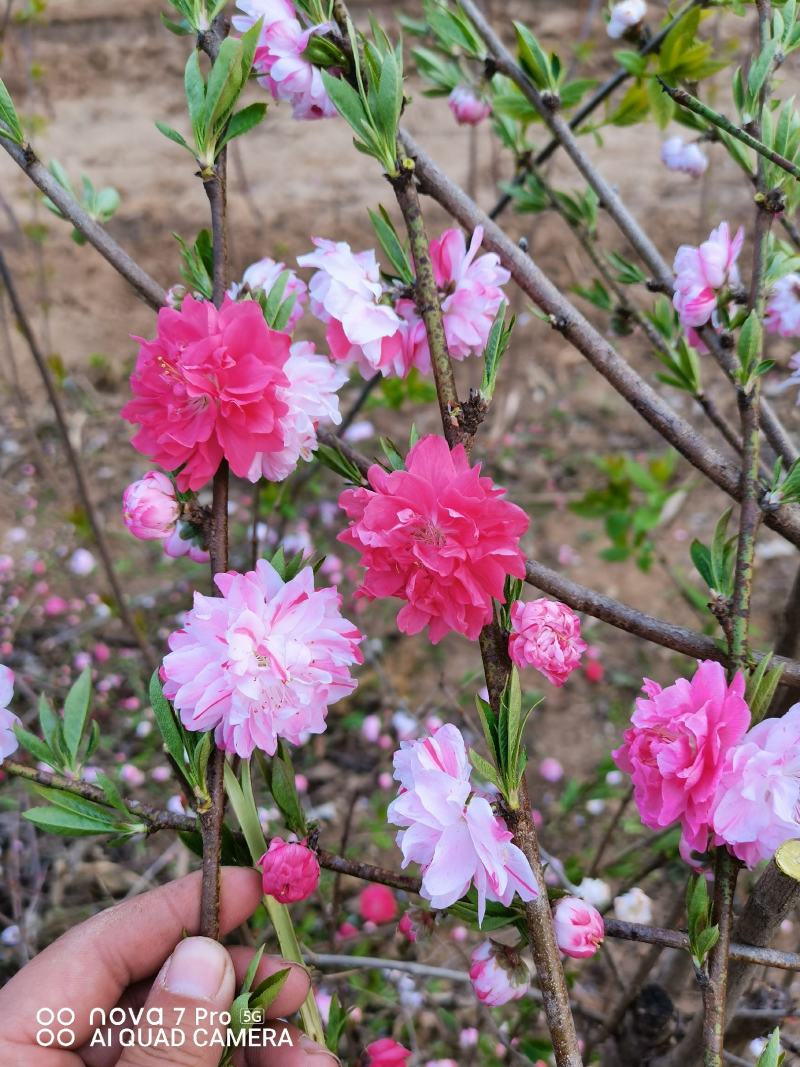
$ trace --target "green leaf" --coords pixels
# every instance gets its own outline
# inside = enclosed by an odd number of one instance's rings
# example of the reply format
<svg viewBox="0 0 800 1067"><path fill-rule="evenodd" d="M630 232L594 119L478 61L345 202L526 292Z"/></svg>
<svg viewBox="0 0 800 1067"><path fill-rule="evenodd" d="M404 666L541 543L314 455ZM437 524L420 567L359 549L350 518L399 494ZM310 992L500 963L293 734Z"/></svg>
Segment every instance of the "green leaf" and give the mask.
<svg viewBox="0 0 800 1067"><path fill-rule="evenodd" d="M114 815L101 805L72 793L57 789L36 784L31 784L32 791L46 800L56 808L79 815L100 825L105 824L114 824L116 820Z"/></svg>
<svg viewBox="0 0 800 1067"><path fill-rule="evenodd" d="M76 764L79 750L89 712L92 692L92 684L91 669L87 667L83 670L70 689L65 700L64 708L63 731L65 744L73 766Z"/></svg>
<svg viewBox="0 0 800 1067"><path fill-rule="evenodd" d="M163 122L157 121L155 124L162 134L188 151L193 155L196 153L192 149L181 134L173 128Z"/></svg>
<svg viewBox="0 0 800 1067"><path fill-rule="evenodd" d="M242 47L238 40L228 37L222 43L208 79L204 109L204 123L206 132L215 131L221 126L231 109L242 87L241 55Z"/></svg>
<svg viewBox="0 0 800 1067"><path fill-rule="evenodd" d="M112 820L101 822L58 808L40 807L31 809L23 813L23 817L44 831L62 836L91 836L122 832L119 826ZM146 828L142 825L135 828L131 827L127 832L143 832Z"/></svg>
<svg viewBox="0 0 800 1067"><path fill-rule="evenodd" d="M250 1006L254 1011L258 1010L266 1012L281 991L290 973L290 968L284 968L271 975L259 984L252 993L250 999Z"/></svg>
<svg viewBox="0 0 800 1067"><path fill-rule="evenodd" d="M57 753L53 753L49 747L35 735L26 730L21 726L14 726L14 733L21 746L31 754L37 761L42 762L50 766L58 766L59 762L59 758Z"/></svg>
<svg viewBox="0 0 800 1067"><path fill-rule="evenodd" d="M260 823L253 796L250 778L250 760L242 760L241 771L245 787L241 786L231 766L226 762L224 772L225 789L247 844L254 865L267 850L267 845Z"/></svg>
<svg viewBox="0 0 800 1067"><path fill-rule="evenodd" d="M374 229L383 250L397 274L405 284L410 285L414 283L415 277L409 257L385 209L379 205L379 215L368 208L368 213Z"/></svg>
<svg viewBox="0 0 800 1067"><path fill-rule="evenodd" d="M2 79L0 79L0 136L6 137L19 145L23 145L25 140L23 130L11 97Z"/></svg>
<svg viewBox="0 0 800 1067"><path fill-rule="evenodd" d="M177 766L181 770L189 785L194 785L187 772L185 754L187 747L183 730L177 722L171 705L164 696L157 669L150 679L149 696L159 730L169 753Z"/></svg>
<svg viewBox="0 0 800 1067"><path fill-rule="evenodd" d="M535 36L531 32L525 25L517 21L513 21L514 28L517 36L518 56L521 64L526 73L539 89L555 89L556 87L553 83L550 62Z"/></svg>
<svg viewBox="0 0 800 1067"><path fill-rule="evenodd" d="M263 120L267 111L267 105L261 102L249 105L234 114L229 121L225 134L218 146L218 152L227 144L235 138L247 133Z"/></svg>
<svg viewBox="0 0 800 1067"><path fill-rule="evenodd" d="M361 98L358 93L348 82L341 78L333 76L326 71L322 71L322 77L327 92L336 109L356 133L363 137L372 130Z"/></svg>
<svg viewBox="0 0 800 1067"><path fill-rule="evenodd" d="M334 993L331 999L326 1030L326 1047L335 1054L338 1053L339 1046L347 1019L347 1012L343 1009L338 994Z"/></svg>
<svg viewBox="0 0 800 1067"><path fill-rule="evenodd" d="M46 695L42 693L39 698L38 704L39 720L44 740L53 752L64 757L66 753L62 740L61 723L52 708Z"/></svg>
<svg viewBox="0 0 800 1067"><path fill-rule="evenodd" d="M770 653L762 657L757 666L748 679L745 698L751 712L751 726L755 725L761 721L768 712L783 673L783 666L779 665L770 669L772 654Z"/></svg>
<svg viewBox="0 0 800 1067"><path fill-rule="evenodd" d="M206 87L200 67L198 52L194 49L189 56L184 70L184 83L190 120L197 149L201 151L206 139L206 123L205 119L206 99Z"/></svg>
<svg viewBox="0 0 800 1067"><path fill-rule="evenodd" d="M307 836L306 819L297 792L294 772L285 746L281 743L276 754L270 761L269 776L270 791L276 804L285 817L288 828L300 836Z"/></svg>
<svg viewBox="0 0 800 1067"><path fill-rule="evenodd" d="M476 771L485 779L497 787L502 793L504 789L503 781L496 768L477 752L473 749L469 749L469 759Z"/></svg>
<svg viewBox="0 0 800 1067"><path fill-rule="evenodd" d="M785 1062L785 1053L782 1051L780 1041L780 1031L777 1027L772 1033L766 1046L760 1056L755 1067L778 1067Z"/></svg>

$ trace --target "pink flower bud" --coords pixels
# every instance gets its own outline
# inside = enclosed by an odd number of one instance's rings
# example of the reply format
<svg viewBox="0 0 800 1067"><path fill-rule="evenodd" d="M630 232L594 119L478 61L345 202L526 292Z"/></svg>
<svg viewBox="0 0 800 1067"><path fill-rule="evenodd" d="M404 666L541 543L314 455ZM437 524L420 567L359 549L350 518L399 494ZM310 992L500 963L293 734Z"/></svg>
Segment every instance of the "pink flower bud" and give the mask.
<svg viewBox="0 0 800 1067"><path fill-rule="evenodd" d="M358 938L359 932L357 928L350 922L343 922L336 931L336 940L340 942L350 941Z"/></svg>
<svg viewBox="0 0 800 1067"><path fill-rule="evenodd" d="M685 143L680 136L672 136L662 143L661 152L661 158L668 169L684 173L696 178L701 176L708 167L708 159L696 143Z"/></svg>
<svg viewBox="0 0 800 1067"><path fill-rule="evenodd" d="M491 107L488 102L479 98L469 86L459 85L454 88L450 94L448 104L456 120L459 125L476 125L483 121L491 112Z"/></svg>
<svg viewBox="0 0 800 1067"><path fill-rule="evenodd" d="M398 931L408 942L413 943L417 941L417 934L414 923L409 913L405 912L398 923Z"/></svg>
<svg viewBox="0 0 800 1067"><path fill-rule="evenodd" d="M143 478L129 485L123 495L123 521L133 535L141 540L162 540L168 537L174 529L179 516L180 510L172 481L163 473L156 471L149 471Z"/></svg>
<svg viewBox="0 0 800 1067"><path fill-rule="evenodd" d="M365 1067L408 1067L412 1053L393 1039L386 1037L373 1042L365 1048L366 1060Z"/></svg>
<svg viewBox="0 0 800 1067"><path fill-rule="evenodd" d="M359 914L364 921L379 924L392 922L396 917L398 908L396 899L392 891L386 886L379 884L372 884L363 890L359 897Z"/></svg>
<svg viewBox="0 0 800 1067"><path fill-rule="evenodd" d="M557 902L553 918L557 944L562 953L573 958L587 958L593 956L604 939L604 923L601 914L591 905L576 897L564 897Z"/></svg>
<svg viewBox="0 0 800 1067"><path fill-rule="evenodd" d="M552 783L556 783L562 779L564 775L564 771L563 767L559 761L552 757L547 757L540 762L539 769L539 775L546 781Z"/></svg>
<svg viewBox="0 0 800 1067"><path fill-rule="evenodd" d="M262 871L263 892L284 904L295 903L306 899L316 890L320 877L320 866L315 853L303 842L284 841L278 836L271 841L267 852L262 856L257 865Z"/></svg>
<svg viewBox="0 0 800 1067"><path fill-rule="evenodd" d="M529 665L539 670L554 686L562 687L571 672L580 664L580 658L587 646L581 637L579 617L566 605L543 598L530 602L516 601L511 608L512 631L509 640L509 655L519 669Z"/></svg>
<svg viewBox="0 0 800 1067"><path fill-rule="evenodd" d="M517 952L510 948L486 940L472 953L469 973L475 993L479 1001L489 1006L499 1006L522 997L528 992L530 985L530 973Z"/></svg>
<svg viewBox="0 0 800 1067"><path fill-rule="evenodd" d="M373 713L366 716L361 725L361 733L363 738L370 743L376 743L380 737L382 725L380 717L377 714Z"/></svg>

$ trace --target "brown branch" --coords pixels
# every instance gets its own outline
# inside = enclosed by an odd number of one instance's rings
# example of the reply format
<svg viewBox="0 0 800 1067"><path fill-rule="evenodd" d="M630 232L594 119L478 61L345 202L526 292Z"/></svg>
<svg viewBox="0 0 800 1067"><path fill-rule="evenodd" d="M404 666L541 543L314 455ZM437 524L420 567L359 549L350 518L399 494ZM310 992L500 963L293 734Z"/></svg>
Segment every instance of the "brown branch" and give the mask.
<svg viewBox="0 0 800 1067"><path fill-rule="evenodd" d="M67 460L74 476L79 498L91 528L105 574L121 618L140 649L147 665L152 672L157 661L146 639L137 626L129 607L115 569L102 521L93 502L81 459L71 440L66 413L47 360L39 345L4 257L0 251L0 280L5 288L19 329L27 344L43 383L58 426Z"/></svg>

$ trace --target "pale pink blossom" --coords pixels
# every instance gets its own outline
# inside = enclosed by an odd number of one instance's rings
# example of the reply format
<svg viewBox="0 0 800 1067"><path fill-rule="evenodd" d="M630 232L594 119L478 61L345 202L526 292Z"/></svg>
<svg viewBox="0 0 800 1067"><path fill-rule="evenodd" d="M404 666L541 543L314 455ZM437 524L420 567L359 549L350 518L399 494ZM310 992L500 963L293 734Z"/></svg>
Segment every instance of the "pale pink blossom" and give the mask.
<svg viewBox="0 0 800 1067"><path fill-rule="evenodd" d="M728 754L713 806L711 821L716 843L727 845L732 853L749 867L771 858L777 848L787 840L800 837L800 704L795 704L783 717L767 719L754 726Z"/></svg>
<svg viewBox="0 0 800 1067"><path fill-rule="evenodd" d="M346 371L335 365L326 357L316 353L314 344L306 341L292 343L290 356L283 368L289 385L279 389L277 395L288 409L281 421L281 432L284 444L281 450L257 453L249 472L250 480L256 482L261 475L273 482L282 481L292 473L300 460L310 461L318 446L317 429L320 422L341 423L338 392L347 379Z"/></svg>
<svg viewBox="0 0 800 1067"><path fill-rule="evenodd" d="M617 918L623 921L649 925L653 920L653 901L640 887L633 887L625 893L614 898L614 913Z"/></svg>
<svg viewBox="0 0 800 1067"><path fill-rule="evenodd" d="M707 846L712 803L729 753L746 732L750 721L750 711L744 699L745 681L740 671L728 685L722 664L701 660L691 681L680 678L666 689L646 678L644 684L644 696L637 699L631 727L625 732L623 745L612 754L619 768L632 776L635 799L642 822L651 829L662 829L679 821L682 828L686 851L704 852Z"/></svg>
<svg viewBox="0 0 800 1067"><path fill-rule="evenodd" d="M767 301L764 320L767 331L785 337L800 337L800 273L791 273L776 281L771 290Z"/></svg>
<svg viewBox="0 0 800 1067"><path fill-rule="evenodd" d="M284 582L270 564L259 559L255 570L242 575L231 571L214 577L222 596L212 597L195 592L193 609L186 616L183 629L171 635L162 670L165 695L172 700L186 728L201 731L214 729L217 746L248 759L255 747L272 756L281 737L297 745L305 735L324 732L327 707L353 691L357 684L349 669L362 660L358 647L363 635L339 613L341 598L333 587L315 591L312 567L305 567L290 582Z"/></svg>
<svg viewBox="0 0 800 1067"><path fill-rule="evenodd" d="M394 758L395 778L400 784L399 795L389 806L387 817L389 822L402 828L396 838L403 855L403 867L414 861L423 869L421 894L437 911L448 907L463 896L474 883L477 892L479 922L483 921L486 899L497 900L509 906L516 892L525 901L535 899L537 891L533 874L525 856L512 842L512 835L485 798L473 795L470 782L471 771L463 738L455 726L447 724L430 737L403 743Z"/></svg>
<svg viewBox="0 0 800 1067"><path fill-rule="evenodd" d="M622 0L612 6L606 34L613 39L618 39L641 24L646 16L647 8L645 0Z"/></svg>
<svg viewBox="0 0 800 1067"><path fill-rule="evenodd" d="M324 33L330 26L326 23L304 28L298 19L292 4L281 0L237 0L237 6L244 14L233 16L233 26L242 33L246 31L260 18L264 19L253 62L260 84L269 90L275 100L284 100L291 104L294 119L309 120L335 116L336 111L325 89L321 71L303 56L310 39L315 33Z"/></svg>
<svg viewBox="0 0 800 1067"><path fill-rule="evenodd" d="M681 137L676 135L669 138L662 143L661 150L661 158L668 169L684 173L696 178L701 176L706 170L708 166L708 159L696 143L685 143Z"/></svg>
<svg viewBox="0 0 800 1067"><path fill-rule="evenodd" d="M444 297L441 304L448 349L451 356L458 360L483 353L494 320L505 297L501 286L508 282L510 275L494 252L477 256L483 237L483 226L475 228L468 248L461 228L450 228L430 243L430 251L436 283ZM396 308L407 324L406 339L407 363L427 372L430 367L430 354L424 323L418 315L413 300L397 300Z"/></svg>
<svg viewBox="0 0 800 1067"><path fill-rule="evenodd" d="M180 506L177 499L174 483L168 476L160 472L152 470L146 473L143 478L128 485L123 495L123 521L130 532L136 537L143 540L163 540L169 537L175 529L180 513Z"/></svg>
<svg viewBox="0 0 800 1067"><path fill-rule="evenodd" d="M227 297L218 311L210 301L198 301L187 295L180 311L163 307L158 314L158 332L154 341L141 340L136 368L131 377L132 399L122 410L122 417L141 426L132 439L133 446L169 471L182 467L176 478L178 490L199 489L210 481L224 457L235 475L247 478L256 454L282 449L282 419L288 410L277 391L288 384L283 368L289 356L290 337L267 327L260 307L254 301L234 302Z"/></svg>
<svg viewBox="0 0 800 1067"><path fill-rule="evenodd" d="M85 577L92 573L96 568L97 564L95 557L90 551L84 548L77 548L70 557L69 564L69 568L72 573L80 577Z"/></svg>
<svg viewBox="0 0 800 1067"><path fill-rule="evenodd" d="M469 974L477 1000L490 1007L496 1007L524 997L530 989L530 973L519 955L515 950L487 940L472 952Z"/></svg>
<svg viewBox="0 0 800 1067"><path fill-rule="evenodd" d="M198 533L196 529L189 524L180 522L164 542L164 553L171 558L179 558L186 555L195 563L208 563L211 554L202 545L202 535Z"/></svg>
<svg viewBox="0 0 800 1067"><path fill-rule="evenodd" d="M303 841L285 841L279 837L273 837L267 851L259 860L257 866L261 870L263 892L284 904L296 903L306 899L316 890L320 879L320 866L315 852Z"/></svg>
<svg viewBox="0 0 800 1067"><path fill-rule="evenodd" d="M392 1038L386 1037L370 1043L365 1049L366 1059L365 1067L408 1067L412 1055L411 1051L407 1049Z"/></svg>
<svg viewBox="0 0 800 1067"><path fill-rule="evenodd" d="M512 661L520 668L531 666L535 668L552 684L558 687L563 686L572 671L576 669L587 646L581 635L580 620L576 613L564 604L544 598L539 598L531 602L516 601L511 607L511 633L509 639L509 654Z"/></svg>
<svg viewBox="0 0 800 1067"><path fill-rule="evenodd" d="M564 777L564 769L561 763L556 759L552 757L546 757L539 765L539 775L546 781L552 783L557 783Z"/></svg>
<svg viewBox="0 0 800 1067"><path fill-rule="evenodd" d="M525 577L524 560L519 543L528 526L528 518L519 507L503 499L504 491L486 477L480 477L480 465L472 467L461 444L451 451L444 439L430 434L418 441L408 453L404 470L388 473L376 463L368 472L370 488L346 489L338 500L351 522L338 539L360 551L365 573L358 595L370 598L396 597L406 601L396 620L403 633L418 633L427 626L433 644L453 630L475 640L493 615L493 598L503 603L505 576Z"/></svg>
<svg viewBox="0 0 800 1067"><path fill-rule="evenodd" d="M731 239L728 222L722 222L699 247L684 245L679 247L674 261L675 287L673 302L684 327L699 327L709 322L716 309L717 293L725 287L739 287L740 281L736 261L742 249L744 238L743 226Z"/></svg>
<svg viewBox="0 0 800 1067"><path fill-rule="evenodd" d="M126 763L120 769L120 780L131 787L140 787L146 782L146 776L141 769L130 763Z"/></svg>
<svg viewBox="0 0 800 1067"><path fill-rule="evenodd" d="M358 900L359 913L362 920L380 925L391 922L396 918L398 907L396 898L390 887L376 883L365 888L360 894Z"/></svg>
<svg viewBox="0 0 800 1067"><path fill-rule="evenodd" d="M557 944L562 953L572 958L587 958L593 956L604 939L604 924L602 916L597 910L585 901L573 896L565 896L556 903L553 914L553 921Z"/></svg>
<svg viewBox="0 0 800 1067"><path fill-rule="evenodd" d="M382 724L380 716L373 712L365 717L361 725L361 734L364 739L372 744L377 743L382 731Z"/></svg>
<svg viewBox="0 0 800 1067"><path fill-rule="evenodd" d="M266 256L247 267L240 282L231 284L227 294L234 299L246 292L255 293L262 290L267 296L279 278L287 269L285 264ZM283 302L294 295L295 299L286 328L290 334L302 316L307 299L307 285L294 271L289 270L289 275L283 293Z"/></svg>
<svg viewBox="0 0 800 1067"><path fill-rule="evenodd" d="M451 92L448 99L449 106L456 120L459 125L477 125L491 114L491 105L484 99L478 96L470 86L461 84L455 87Z"/></svg>
<svg viewBox="0 0 800 1067"><path fill-rule="evenodd" d="M13 729L17 726L21 726L21 721L8 707L13 697L14 679L14 672L5 665L0 664L0 764L17 750L18 742Z"/></svg>
<svg viewBox="0 0 800 1067"><path fill-rule="evenodd" d="M355 363L365 378L373 377L377 371L386 376L393 373L404 377L412 365L406 362L403 324L394 309L385 301L379 266L373 249L354 254L348 244L315 237L313 241L317 250L297 258L299 266L316 268L309 284L311 313L326 325L326 337L332 358L338 362Z"/></svg>

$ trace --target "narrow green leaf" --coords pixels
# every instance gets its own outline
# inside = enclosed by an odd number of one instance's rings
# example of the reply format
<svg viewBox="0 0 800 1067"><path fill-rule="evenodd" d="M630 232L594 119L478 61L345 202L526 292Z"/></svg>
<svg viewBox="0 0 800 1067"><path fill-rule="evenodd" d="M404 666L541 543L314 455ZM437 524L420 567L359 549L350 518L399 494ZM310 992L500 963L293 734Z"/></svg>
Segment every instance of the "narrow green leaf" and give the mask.
<svg viewBox="0 0 800 1067"><path fill-rule="evenodd" d="M489 782L496 786L502 793L504 789L503 781L497 769L483 757L473 749L469 749L469 759L476 771Z"/></svg>
<svg viewBox="0 0 800 1067"><path fill-rule="evenodd" d="M267 110L267 105L261 102L257 102L249 105L234 114L229 121L225 134L218 146L218 152L227 144L235 138L241 136L259 124L265 117Z"/></svg>
<svg viewBox="0 0 800 1067"><path fill-rule="evenodd" d="M66 747L73 764L77 761L77 757L89 712L92 692L92 684L91 669L88 667L83 670L70 689L65 700L64 709L63 731Z"/></svg>
<svg viewBox="0 0 800 1067"><path fill-rule="evenodd" d="M30 809L23 813L23 817L44 831L63 836L92 836L113 833L120 829L112 820L102 823L59 808L39 807Z"/></svg>
<svg viewBox="0 0 800 1067"><path fill-rule="evenodd" d="M198 52L193 49L188 58L184 73L184 83L190 120L196 145L199 151L205 143L205 129L206 87L200 67Z"/></svg>
<svg viewBox="0 0 800 1067"><path fill-rule="evenodd" d="M290 968L285 968L271 975L259 984L252 993L250 999L251 1008L255 1011L266 1012L281 991L290 973Z"/></svg>
<svg viewBox="0 0 800 1067"><path fill-rule="evenodd" d="M182 771L190 785L194 785L187 773L185 763L186 745L182 727L178 724L172 707L163 694L160 678L156 669L150 679L149 696L159 730L169 753L176 764Z"/></svg>
<svg viewBox="0 0 800 1067"><path fill-rule="evenodd" d="M0 79L0 135L6 137L21 146L24 142L24 133L11 97L2 79Z"/></svg>
<svg viewBox="0 0 800 1067"><path fill-rule="evenodd" d="M157 121L155 124L162 134L194 155L194 149L192 149L181 134L173 128L163 122Z"/></svg>
<svg viewBox="0 0 800 1067"><path fill-rule="evenodd" d="M57 753L53 753L49 747L35 735L26 730L20 726L14 726L14 733L21 746L25 749L38 761L54 767L58 766L59 758Z"/></svg>

